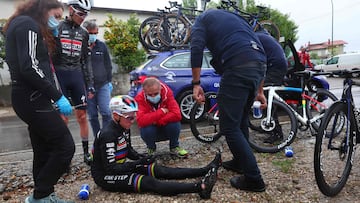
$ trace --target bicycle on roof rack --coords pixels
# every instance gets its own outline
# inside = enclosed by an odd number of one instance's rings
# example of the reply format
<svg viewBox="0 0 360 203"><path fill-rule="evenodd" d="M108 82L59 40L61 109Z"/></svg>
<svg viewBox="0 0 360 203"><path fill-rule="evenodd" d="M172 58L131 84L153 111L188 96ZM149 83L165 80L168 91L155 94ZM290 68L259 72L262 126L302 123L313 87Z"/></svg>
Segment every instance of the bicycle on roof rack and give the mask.
<svg viewBox="0 0 360 203"><path fill-rule="evenodd" d="M139 31L139 38L141 43L146 50L163 51L169 50L173 49L186 48L190 38L191 27L195 18L197 14L203 12L200 10L198 10L193 7L185 8L180 4L175 1L169 1L170 7L167 7L163 10L158 9L158 12L156 16L152 16L144 20L140 26Z"/></svg>
<svg viewBox="0 0 360 203"><path fill-rule="evenodd" d="M259 19L265 18L269 18L270 16L267 8L262 6L257 6L259 12L255 13L250 13L243 11L238 7L236 2L235 1L227 0L222 0L220 6L217 8L221 9L233 11L235 13L246 19L255 32L256 31L264 29L272 36L279 41L280 37L280 32L278 27L272 21L268 20L261 20Z"/></svg>

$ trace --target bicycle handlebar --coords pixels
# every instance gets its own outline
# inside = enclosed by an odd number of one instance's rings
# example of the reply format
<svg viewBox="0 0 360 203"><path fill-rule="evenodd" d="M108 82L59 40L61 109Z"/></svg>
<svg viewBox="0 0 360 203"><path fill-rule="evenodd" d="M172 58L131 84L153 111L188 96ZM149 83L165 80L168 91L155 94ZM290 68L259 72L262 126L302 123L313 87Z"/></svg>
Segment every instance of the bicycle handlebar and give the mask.
<svg viewBox="0 0 360 203"><path fill-rule="evenodd" d="M309 79L313 77L313 76L324 75L331 75L331 73L329 72L317 72L309 70L305 70L303 71L298 71L294 72L294 74L300 76L300 77L304 77L305 79Z"/></svg>

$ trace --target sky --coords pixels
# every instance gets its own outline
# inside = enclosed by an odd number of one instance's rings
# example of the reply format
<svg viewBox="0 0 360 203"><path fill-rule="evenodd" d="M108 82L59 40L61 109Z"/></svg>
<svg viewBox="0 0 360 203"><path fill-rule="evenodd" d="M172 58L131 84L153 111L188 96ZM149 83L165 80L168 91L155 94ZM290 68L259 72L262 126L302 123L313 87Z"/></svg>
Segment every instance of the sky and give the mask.
<svg viewBox="0 0 360 203"><path fill-rule="evenodd" d="M295 44L296 48L297 48L308 43L322 43L332 39L332 35L334 40L342 40L349 43L345 45L345 52L360 52L360 24L358 20L360 20L360 0L255 0L256 4L261 4L277 10L284 14L288 14L298 27L298 40ZM128 9L156 11L159 8L163 8L168 5L168 0L93 0L96 7L107 7ZM332 22L332 2L334 10Z"/></svg>

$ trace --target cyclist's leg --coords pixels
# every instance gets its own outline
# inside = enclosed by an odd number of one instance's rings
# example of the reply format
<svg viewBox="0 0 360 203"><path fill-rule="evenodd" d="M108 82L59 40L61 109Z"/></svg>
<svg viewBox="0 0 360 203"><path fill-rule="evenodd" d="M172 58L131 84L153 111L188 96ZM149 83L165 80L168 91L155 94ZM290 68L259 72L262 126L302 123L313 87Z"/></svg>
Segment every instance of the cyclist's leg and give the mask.
<svg viewBox="0 0 360 203"><path fill-rule="evenodd" d="M70 96L68 86L69 83L70 85L70 80L71 78L70 71L57 70L56 72L57 76L61 91L65 97L69 99L71 101L72 100L68 98L71 97ZM68 117L60 113L61 117L66 124L68 124L69 121Z"/></svg>
<svg viewBox="0 0 360 203"><path fill-rule="evenodd" d="M139 189L143 192L153 192L162 195L175 195L183 193L195 193L199 192L201 198L210 198L212 189L216 181L217 175L217 169L221 161L221 156L217 155L215 159L207 166L202 168L170 168L162 166L155 164L146 165L136 170L140 170L140 174L146 174L139 183L135 184L140 186ZM205 176L201 181L193 183L186 183L167 181L159 181L155 176L159 178L166 179L164 178L173 179L181 179L192 178L201 176Z"/></svg>
<svg viewBox="0 0 360 203"><path fill-rule="evenodd" d="M71 94L70 96L72 100L73 104L75 108L75 115L79 124L80 130L80 134L82 142L84 154L84 160L87 164L91 161L91 157L89 153L88 140L89 131L87 118L86 109L87 96L85 88L85 84L84 80L78 78L83 78L83 74L80 70L76 70L74 71L70 71L72 72L71 79L72 84L71 85Z"/></svg>
<svg viewBox="0 0 360 203"><path fill-rule="evenodd" d="M127 174L107 175L102 177L98 177L94 178L95 183L104 189L104 190L116 192L135 192L139 193L144 192L150 192L168 196L171 195L176 195L182 193L195 193L201 191L201 183L182 183L178 182L162 181L158 180L152 176L142 175L138 173L125 173Z"/></svg>

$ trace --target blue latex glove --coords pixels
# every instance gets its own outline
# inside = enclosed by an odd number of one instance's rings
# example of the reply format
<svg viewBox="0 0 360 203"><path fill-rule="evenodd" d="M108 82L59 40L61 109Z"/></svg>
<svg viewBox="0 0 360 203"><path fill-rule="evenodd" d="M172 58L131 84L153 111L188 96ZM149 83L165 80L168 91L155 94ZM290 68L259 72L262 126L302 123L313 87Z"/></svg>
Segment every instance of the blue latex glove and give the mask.
<svg viewBox="0 0 360 203"><path fill-rule="evenodd" d="M52 29L52 33L54 37L58 37L59 31L57 28L53 30Z"/></svg>
<svg viewBox="0 0 360 203"><path fill-rule="evenodd" d="M57 105L59 109L60 113L66 116L70 115L72 112L72 107L68 100L65 96L61 96L61 98L57 101L56 102Z"/></svg>
<svg viewBox="0 0 360 203"><path fill-rule="evenodd" d="M109 81L108 86L110 93L112 93L113 87L112 83L110 82Z"/></svg>

